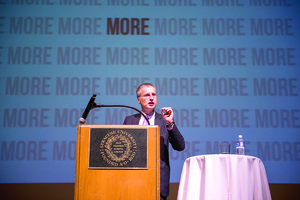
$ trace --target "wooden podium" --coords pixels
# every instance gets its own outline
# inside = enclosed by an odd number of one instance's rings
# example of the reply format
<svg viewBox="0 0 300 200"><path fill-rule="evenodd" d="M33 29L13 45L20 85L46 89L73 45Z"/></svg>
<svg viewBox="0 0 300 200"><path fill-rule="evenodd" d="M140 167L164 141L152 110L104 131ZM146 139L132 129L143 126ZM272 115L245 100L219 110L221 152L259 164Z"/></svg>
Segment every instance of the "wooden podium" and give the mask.
<svg viewBox="0 0 300 200"><path fill-rule="evenodd" d="M100 199L107 200L126 199L130 200L135 199L151 200L160 199L160 131L159 126L153 125L145 125L141 126L137 125L79 125L77 129L77 146L75 184L74 200Z"/></svg>

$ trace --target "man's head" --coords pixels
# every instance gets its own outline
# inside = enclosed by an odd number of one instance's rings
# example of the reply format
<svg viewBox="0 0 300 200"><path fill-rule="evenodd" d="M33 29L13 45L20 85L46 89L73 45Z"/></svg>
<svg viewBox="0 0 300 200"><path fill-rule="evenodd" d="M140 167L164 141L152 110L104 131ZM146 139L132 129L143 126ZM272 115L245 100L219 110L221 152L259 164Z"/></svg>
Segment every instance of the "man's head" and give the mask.
<svg viewBox="0 0 300 200"><path fill-rule="evenodd" d="M137 101L140 105L141 104L142 111L147 114L151 113L155 108L157 103L156 89L155 86L149 83L143 83L137 88L136 93L137 97Z"/></svg>

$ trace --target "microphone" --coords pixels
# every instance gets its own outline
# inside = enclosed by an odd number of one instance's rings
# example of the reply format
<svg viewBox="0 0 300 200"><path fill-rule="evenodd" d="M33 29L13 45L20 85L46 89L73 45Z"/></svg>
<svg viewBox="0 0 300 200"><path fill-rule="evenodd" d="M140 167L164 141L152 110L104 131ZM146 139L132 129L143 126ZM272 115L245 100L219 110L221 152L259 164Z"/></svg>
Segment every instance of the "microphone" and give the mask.
<svg viewBox="0 0 300 200"><path fill-rule="evenodd" d="M82 115L82 116L79 120L80 123L83 124L86 122L86 119L91 109L93 109L95 105L95 100L97 95L96 94L92 94L94 95L90 98L90 101L89 101L83 114Z"/></svg>
<svg viewBox="0 0 300 200"><path fill-rule="evenodd" d="M88 103L84 112L82 115L82 116L79 120L80 123L83 124L86 122L86 119L89 113L89 111L93 109L93 108L100 107L98 108L105 107L124 107L133 109L140 113L145 118L149 125L150 125L150 123L148 119L145 114L144 114L139 110L133 107L125 105L106 105L96 104L95 101L97 95L95 94L93 94L93 95L90 99L89 103Z"/></svg>

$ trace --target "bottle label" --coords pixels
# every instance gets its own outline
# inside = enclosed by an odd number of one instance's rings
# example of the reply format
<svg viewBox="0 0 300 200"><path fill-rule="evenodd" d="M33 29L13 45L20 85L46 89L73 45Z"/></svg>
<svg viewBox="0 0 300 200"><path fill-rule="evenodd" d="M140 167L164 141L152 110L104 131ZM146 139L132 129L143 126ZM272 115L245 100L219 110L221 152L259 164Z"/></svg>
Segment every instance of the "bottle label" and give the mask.
<svg viewBox="0 0 300 200"><path fill-rule="evenodd" d="M237 142L236 145L236 147L244 147L244 142Z"/></svg>

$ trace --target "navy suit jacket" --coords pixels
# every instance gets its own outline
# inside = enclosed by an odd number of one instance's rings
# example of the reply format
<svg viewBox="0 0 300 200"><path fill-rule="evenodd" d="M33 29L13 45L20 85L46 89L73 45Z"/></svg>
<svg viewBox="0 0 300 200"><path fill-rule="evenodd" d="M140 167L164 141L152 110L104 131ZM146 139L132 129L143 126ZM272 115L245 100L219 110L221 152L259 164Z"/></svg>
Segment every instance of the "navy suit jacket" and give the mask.
<svg viewBox="0 0 300 200"><path fill-rule="evenodd" d="M162 115L156 112L155 115L155 122L154 124L159 126L160 128L160 191L161 195L165 196L169 196L169 188L170 174L169 153L169 143L171 144L174 150L182 151L185 147L185 142L183 137L178 129L174 123L174 125L172 130L168 130L166 126L166 123ZM127 116L124 121L123 125L138 125L140 120L141 114L134 114L136 115Z"/></svg>

